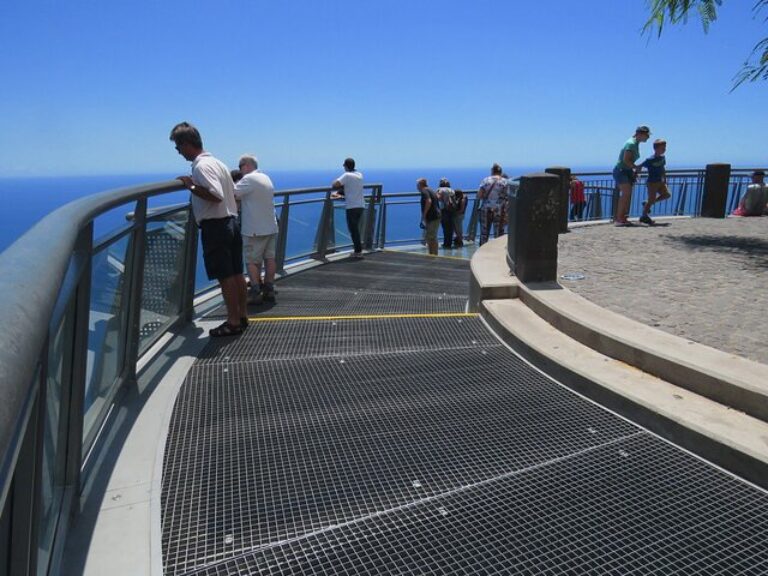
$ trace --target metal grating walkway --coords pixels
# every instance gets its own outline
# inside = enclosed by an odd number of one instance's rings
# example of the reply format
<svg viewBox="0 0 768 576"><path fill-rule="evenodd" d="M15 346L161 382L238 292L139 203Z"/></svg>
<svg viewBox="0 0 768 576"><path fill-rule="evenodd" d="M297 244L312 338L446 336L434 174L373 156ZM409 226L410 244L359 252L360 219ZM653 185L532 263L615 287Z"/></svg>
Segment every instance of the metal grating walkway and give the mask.
<svg viewBox="0 0 768 576"><path fill-rule="evenodd" d="M242 337L225 342L213 340L188 375L174 408L164 462L162 501L163 558L166 574L387 574L768 574L768 494L678 449L559 386L502 346L475 316L391 317L336 320L276 320L255 323ZM457 295L453 287L440 291L438 262L452 286L456 270L469 264L417 256L384 253L364 261L360 276L345 272L347 291L366 290L390 271L389 293L408 294L408 274L427 276L433 292ZM299 275L308 301L326 279L335 277L332 264Z"/></svg>

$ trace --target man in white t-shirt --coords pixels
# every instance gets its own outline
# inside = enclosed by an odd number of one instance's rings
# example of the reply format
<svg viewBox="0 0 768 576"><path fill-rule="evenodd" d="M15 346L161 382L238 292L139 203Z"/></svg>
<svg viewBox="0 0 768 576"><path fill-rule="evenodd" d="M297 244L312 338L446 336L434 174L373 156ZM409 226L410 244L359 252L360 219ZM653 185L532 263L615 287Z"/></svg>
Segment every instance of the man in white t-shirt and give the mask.
<svg viewBox="0 0 768 576"><path fill-rule="evenodd" d="M275 252L278 229L274 212L274 186L269 176L258 170L258 160L254 155L246 154L239 159L239 169L243 176L235 185L234 194L241 203L241 226L246 264L251 283L251 288L247 303L258 304L265 302L274 302ZM261 281L261 265L264 261L265 274L263 285Z"/></svg>
<svg viewBox="0 0 768 576"><path fill-rule="evenodd" d="M332 184L332 188L336 190L330 197L336 199L341 198L345 199L347 225L353 242L354 248L353 258L362 258L362 246L360 226L364 209L363 176L360 172L355 170L355 161L351 158L346 158L343 165L345 172L336 180Z"/></svg>
<svg viewBox="0 0 768 576"><path fill-rule="evenodd" d="M189 123L183 122L173 127L170 137L178 153L192 163L192 175L178 177L191 192L191 203L194 217L201 230L201 241L204 264L208 278L219 282L227 313L227 321L208 332L212 337L240 335L248 324L246 300L246 283L243 275L242 250L242 238L236 216L237 212L233 181L228 168L222 163L204 150L199 131Z"/></svg>

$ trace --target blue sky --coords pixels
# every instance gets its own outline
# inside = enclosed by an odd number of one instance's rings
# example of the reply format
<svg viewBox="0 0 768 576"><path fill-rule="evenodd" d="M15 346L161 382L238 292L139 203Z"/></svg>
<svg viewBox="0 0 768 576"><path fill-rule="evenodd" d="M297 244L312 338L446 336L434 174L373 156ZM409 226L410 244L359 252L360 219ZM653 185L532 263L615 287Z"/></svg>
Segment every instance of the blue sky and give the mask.
<svg viewBox="0 0 768 576"><path fill-rule="evenodd" d="M638 123L650 124L655 136L669 140L668 161L673 167L699 166L708 162L730 162L736 166L766 165L767 82L745 85L730 94L732 78L757 41L768 34L762 19L753 18L751 1L728 0L721 9L719 19L705 36L698 20L666 30L661 39L640 35L648 13L645 0L442 1L300 1L270 2L171 0L56 1L6 0L0 4L0 176L183 172L187 167L167 139L171 126L185 119L199 126L207 149L230 164L243 152L255 152L266 169L335 169L350 154L364 167L483 167L496 160L508 166L560 165L610 168L621 145Z"/></svg>

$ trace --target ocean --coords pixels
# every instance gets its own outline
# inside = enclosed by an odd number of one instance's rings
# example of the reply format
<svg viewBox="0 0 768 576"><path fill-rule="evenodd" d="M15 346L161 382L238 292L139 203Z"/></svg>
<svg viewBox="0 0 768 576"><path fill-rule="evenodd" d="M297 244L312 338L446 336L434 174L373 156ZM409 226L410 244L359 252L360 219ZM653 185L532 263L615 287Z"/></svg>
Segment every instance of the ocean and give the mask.
<svg viewBox="0 0 768 576"><path fill-rule="evenodd" d="M4 209L0 212L0 252L4 250L40 219L60 206L81 197L113 189L164 181L176 177L179 173L147 174L51 177L0 178L0 200ZM489 167L467 168L387 169L365 169L361 167L366 183L381 183L385 193L416 192L415 183L418 178L425 177L435 188L440 178L447 177L455 188L476 189L479 183L489 172ZM342 173L340 169L331 171L266 171L273 180L276 190L327 186ZM95 224L95 236L98 237L124 222L125 209L118 208L98 218ZM187 202L189 193L180 192L149 200L151 208ZM403 207L396 218L412 218L414 225L418 225L418 215L411 214L412 210ZM507 171L513 177L541 169L518 168Z"/></svg>

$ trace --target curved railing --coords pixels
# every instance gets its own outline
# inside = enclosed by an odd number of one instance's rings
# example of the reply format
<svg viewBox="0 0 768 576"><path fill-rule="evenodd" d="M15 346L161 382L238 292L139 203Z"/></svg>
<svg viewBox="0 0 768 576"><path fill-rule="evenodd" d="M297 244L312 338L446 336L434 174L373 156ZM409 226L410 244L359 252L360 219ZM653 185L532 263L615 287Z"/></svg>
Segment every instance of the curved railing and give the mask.
<svg viewBox="0 0 768 576"><path fill-rule="evenodd" d="M115 400L136 379L137 359L173 326L192 318L195 295L211 286L203 277L197 246L197 229L187 203L160 207L150 206L150 199L184 190L177 180L107 192L73 201L43 219L0 255L0 454L0 573L55 574L72 511L78 509L80 494L91 473L98 439L109 427L109 414ZM279 272L290 263L310 258L323 259L330 253L352 247L341 202L333 201L330 187L278 191L274 202L279 228L276 256ZM369 249L421 241L419 193L384 194L380 184L366 185L366 209L361 225L364 244ZM700 211L703 171L669 171L673 196L666 209L675 214L697 215ZM580 174L587 187L589 219L610 217L615 197L609 173ZM470 202L465 215L465 238L475 240L478 221L476 191L467 191ZM750 171L733 169L728 204L730 212L742 192ZM632 206L636 215L644 192L641 179ZM97 234L103 222L111 223L106 234Z"/></svg>
<svg viewBox="0 0 768 576"><path fill-rule="evenodd" d="M195 294L211 286L203 277L197 246L197 229L188 204L150 207L150 198L184 190L178 180L118 190L79 199L49 214L0 255L0 446L0 576L12 565L14 574L55 573L72 512L77 509L81 492L93 472L97 440L109 430L111 409L118 395L136 380L137 359L174 324L191 319ZM330 187L276 192L276 210L279 221L278 261L281 271L288 262L323 256L351 245L344 220L335 216L344 206L332 200ZM370 248L374 244L377 210L381 200L381 185L366 185L367 212L363 221L365 244ZM109 230L103 235L97 231L106 224Z"/></svg>
<svg viewBox="0 0 768 576"><path fill-rule="evenodd" d="M653 216L700 216L706 171L699 169L667 170L667 185L672 198L653 206ZM586 205L581 220L594 220L611 219L615 212L618 195L611 172L574 172L585 184ZM730 214L735 209L749 182L753 169L740 168L731 170L726 208L726 213ZM642 174L634 187L630 207L629 216L634 217L641 214L647 195L647 185L646 176ZM572 221L577 218L568 217Z"/></svg>

